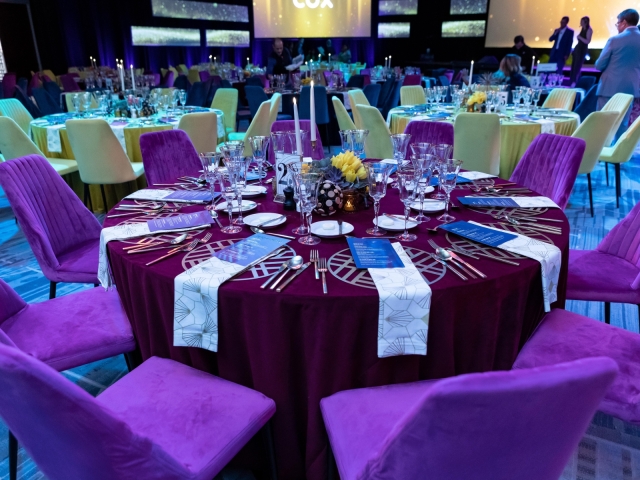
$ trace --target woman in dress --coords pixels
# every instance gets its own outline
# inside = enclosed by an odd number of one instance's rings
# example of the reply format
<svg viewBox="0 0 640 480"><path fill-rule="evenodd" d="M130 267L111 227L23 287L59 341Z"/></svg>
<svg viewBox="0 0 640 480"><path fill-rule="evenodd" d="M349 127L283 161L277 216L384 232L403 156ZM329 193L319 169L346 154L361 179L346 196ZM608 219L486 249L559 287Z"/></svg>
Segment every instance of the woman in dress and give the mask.
<svg viewBox="0 0 640 480"><path fill-rule="evenodd" d="M573 51L572 56L572 65L570 79L570 84L573 88L580 77L581 69L583 64L588 50L588 46L591 41L593 32L592 28L590 26L590 20L587 15L580 20L581 30L577 38L578 42Z"/></svg>

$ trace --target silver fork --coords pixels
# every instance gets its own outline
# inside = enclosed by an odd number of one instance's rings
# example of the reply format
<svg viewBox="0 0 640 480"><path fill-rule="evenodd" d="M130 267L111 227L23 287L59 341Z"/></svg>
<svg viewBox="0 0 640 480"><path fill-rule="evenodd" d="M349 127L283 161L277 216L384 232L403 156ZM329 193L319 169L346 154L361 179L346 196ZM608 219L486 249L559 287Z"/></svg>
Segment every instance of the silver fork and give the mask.
<svg viewBox="0 0 640 480"><path fill-rule="evenodd" d="M310 260L314 265L315 275L315 279L319 281L319 273L318 264L319 254L318 250L311 250L310 255Z"/></svg>
<svg viewBox="0 0 640 480"><path fill-rule="evenodd" d="M328 294L327 286L326 281L326 272L328 271L326 258L322 258L318 260L318 269L319 271L322 275L323 293Z"/></svg>

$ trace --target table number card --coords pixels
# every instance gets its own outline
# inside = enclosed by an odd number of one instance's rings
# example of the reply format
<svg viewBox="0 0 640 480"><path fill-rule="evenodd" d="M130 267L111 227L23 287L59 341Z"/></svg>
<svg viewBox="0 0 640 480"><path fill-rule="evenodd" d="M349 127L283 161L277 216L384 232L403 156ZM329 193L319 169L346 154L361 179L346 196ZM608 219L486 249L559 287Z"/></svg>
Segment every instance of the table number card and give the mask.
<svg viewBox="0 0 640 480"><path fill-rule="evenodd" d="M289 185L294 185L294 181L292 177L292 173L287 165L290 163L298 163L300 169L302 161L302 157L298 155L285 153L276 153L275 167L276 175L276 194L274 197L274 202L283 203L285 198L284 195L284 189Z"/></svg>

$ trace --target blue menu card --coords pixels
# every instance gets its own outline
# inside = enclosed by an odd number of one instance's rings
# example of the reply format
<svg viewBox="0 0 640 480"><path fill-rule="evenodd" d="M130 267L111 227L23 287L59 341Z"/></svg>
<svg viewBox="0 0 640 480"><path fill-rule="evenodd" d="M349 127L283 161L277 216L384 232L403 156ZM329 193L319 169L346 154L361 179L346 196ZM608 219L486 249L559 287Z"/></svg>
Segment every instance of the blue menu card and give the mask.
<svg viewBox="0 0 640 480"><path fill-rule="evenodd" d="M178 190L162 198L163 201L177 201L199 203L207 203L212 200L212 196L211 192L207 191L182 190ZM220 195L218 191L216 197Z"/></svg>
<svg viewBox="0 0 640 480"><path fill-rule="evenodd" d="M244 266L246 266L270 253L289 242L289 240L282 238L266 234L255 234L215 253L214 256L222 260Z"/></svg>
<svg viewBox="0 0 640 480"><path fill-rule="evenodd" d="M147 221L150 232L169 230L176 230L190 228L205 225L210 225L214 221L210 214L206 211L202 211L194 213L184 214L169 217L165 217Z"/></svg>
<svg viewBox="0 0 640 480"><path fill-rule="evenodd" d="M452 223L439 225L439 229L445 230L471 240L494 247L497 247L513 239L517 238L517 235L498 231L478 225L463 221L460 221Z"/></svg>
<svg viewBox="0 0 640 480"><path fill-rule="evenodd" d="M388 239L376 239L348 237L347 240L355 263L357 268L404 268L404 264L393 248L393 247Z"/></svg>
<svg viewBox="0 0 640 480"><path fill-rule="evenodd" d="M491 206L508 207L519 207L519 204L510 198L498 197L458 197L459 202L464 205L477 206L487 207Z"/></svg>

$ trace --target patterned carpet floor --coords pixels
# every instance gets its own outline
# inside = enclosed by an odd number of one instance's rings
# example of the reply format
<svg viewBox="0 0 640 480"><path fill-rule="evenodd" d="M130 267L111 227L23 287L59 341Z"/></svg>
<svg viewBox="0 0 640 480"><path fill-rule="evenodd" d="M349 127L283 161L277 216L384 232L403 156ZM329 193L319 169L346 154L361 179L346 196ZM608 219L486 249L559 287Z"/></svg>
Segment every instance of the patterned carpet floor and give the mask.
<svg viewBox="0 0 640 480"><path fill-rule="evenodd" d="M640 428L598 412L562 474L561 480L615 480L640 479ZM566 212L571 224L570 246L574 249L592 249L619 220L623 218L640 199L640 149L631 161L622 167L622 197L619 209L615 208L614 183L606 185L604 166L598 166L593 174L595 217L589 214L586 175L578 178ZM22 233L15 222L13 214L4 193L0 189L0 278L6 281L29 303L47 300L49 283L43 275ZM128 372L122 355L64 372L65 376L95 396ZM638 308L634 305L611 304L611 324L639 333ZM604 320L604 311L602 303L569 301L566 308L599 321ZM24 450L19 451L19 479L30 480L45 478ZM8 447L6 426L0 420L0 480L8 479ZM59 296L92 287L88 285L59 284L58 289ZM239 479L254 478L246 472L229 472L224 473L220 478ZM613 167L609 178L613 180Z"/></svg>

